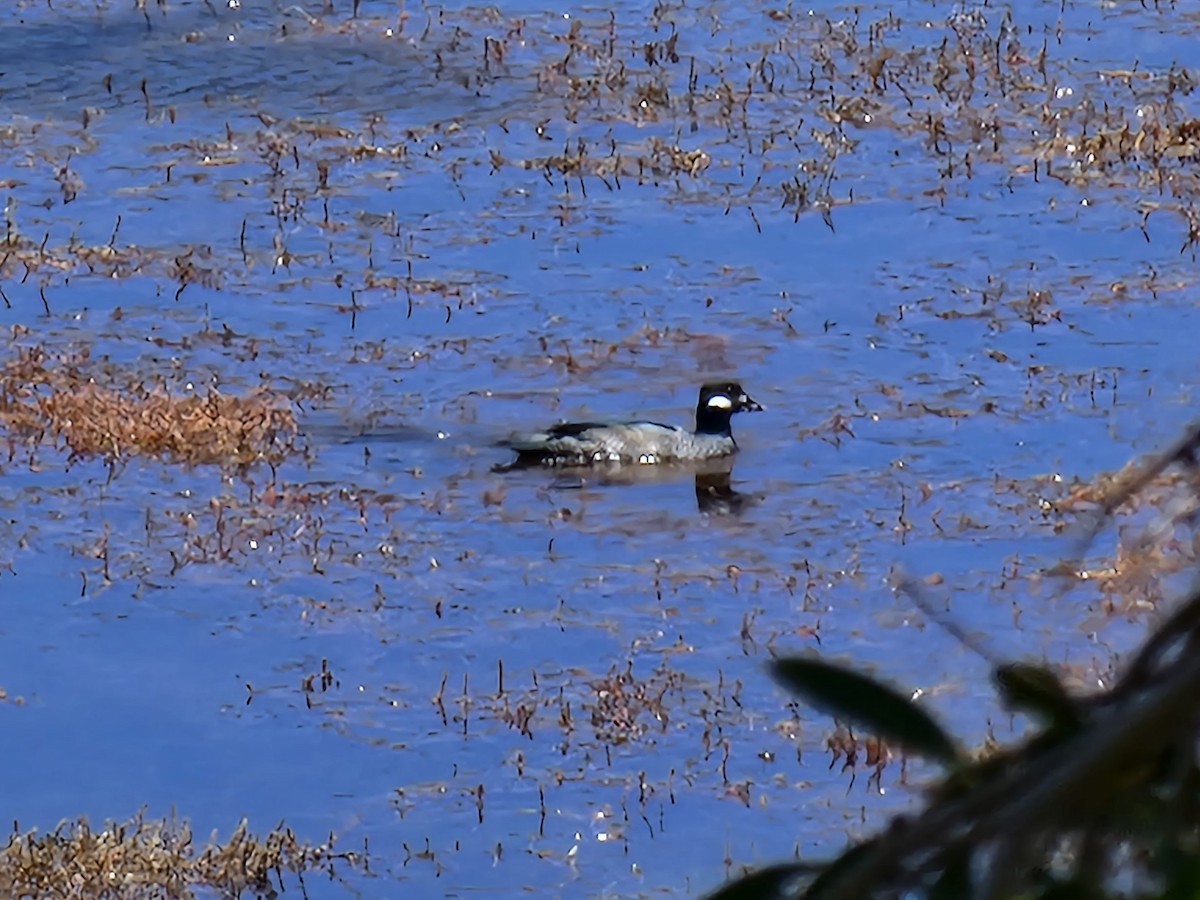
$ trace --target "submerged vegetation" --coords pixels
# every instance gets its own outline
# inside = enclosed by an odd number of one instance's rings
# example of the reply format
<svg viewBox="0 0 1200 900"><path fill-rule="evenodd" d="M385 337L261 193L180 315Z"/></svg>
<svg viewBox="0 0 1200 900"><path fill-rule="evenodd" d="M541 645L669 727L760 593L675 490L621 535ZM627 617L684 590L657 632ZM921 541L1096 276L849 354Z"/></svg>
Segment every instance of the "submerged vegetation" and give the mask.
<svg viewBox="0 0 1200 900"><path fill-rule="evenodd" d="M10 309L26 295L49 314L58 288L80 274L123 279L149 277L173 284L175 301L191 286L231 290L264 266L280 284L321 283L341 295L351 312L366 298L404 294L410 316L415 304L452 314L475 303L474 280L445 272L421 245L418 220L340 202L366 178L389 192L418 177L446 181L445 207L423 210L430 217L458 207L483 214L450 238L467 244L565 229L631 186L651 188L682 215L697 211L748 216L755 225L816 214L834 228L837 209L887 197L889 172L910 183L908 200L944 206L968 195L972 185L1011 192L1023 185L1048 196L1061 185L1083 209L1108 199L1128 207L1131 225L1149 237L1152 216L1168 212L1185 251L1200 241L1200 110L1192 107L1197 74L1180 65L1087 68L1076 52L1085 28L1066 9L927 3L900 12L863 7L825 12L785 5L752 13L733 7L700 13L680 1L586 15L505 15L498 7L412 10L380 2L325 5L313 14L283 16L278 37L336 58L348 46L357 47L362 78L383 78L380 59L400 70L416 92L437 91L446 108L428 122L357 109L323 118L271 109L270 96L231 99L208 131L190 108L158 99L178 88L114 70L97 77L95 103L81 102L79 125L14 120L0 131L4 144L22 160L23 178L9 180L0 276L11 281L0 297ZM100 123L136 100L150 147L133 195L165 206L187 184L223 191L245 182L263 192L270 209L248 211L202 241L132 243L126 213L103 222L107 242L49 230L33 211L41 201L68 210L95 189L80 175L80 154L105 151ZM235 5L183 32L181 53L237 66L244 51L234 37L242 15ZM1143 4L1139 24L1166 32L1183 25L1174 4ZM144 6L146 32L170 34L181 11ZM542 215L511 219L511 186L545 204ZM309 74L317 90L335 95L347 88L322 69ZM362 238L402 250L390 266ZM1112 13L1112 29L1133 13Z"/></svg>

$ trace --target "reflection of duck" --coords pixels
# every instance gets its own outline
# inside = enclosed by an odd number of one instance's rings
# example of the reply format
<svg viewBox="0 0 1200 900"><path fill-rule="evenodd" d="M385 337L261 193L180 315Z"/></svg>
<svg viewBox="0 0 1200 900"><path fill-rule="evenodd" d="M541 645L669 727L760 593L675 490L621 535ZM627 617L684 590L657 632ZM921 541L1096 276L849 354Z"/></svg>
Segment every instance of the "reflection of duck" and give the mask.
<svg viewBox="0 0 1200 900"><path fill-rule="evenodd" d="M700 389L694 431L648 421L617 423L580 422L558 424L544 431L514 435L504 444L517 452L517 459L504 469L534 466L592 466L598 464L652 464L711 460L730 457L738 449L731 430L731 417L737 412L763 410L762 406L748 396L738 383L731 382L705 384Z"/></svg>
<svg viewBox="0 0 1200 900"><path fill-rule="evenodd" d="M732 458L726 457L694 463L663 464L654 466L598 466L560 470L550 488L558 490L584 489L589 486L625 486L663 484L681 481L691 475L693 479L697 508L700 513L715 516L735 516L743 513L763 500L763 494L742 492L731 486Z"/></svg>
<svg viewBox="0 0 1200 900"><path fill-rule="evenodd" d="M737 491L731 485L731 467L723 470L705 473L697 472L695 476L695 495L699 512L709 515L739 515L760 502L762 495Z"/></svg>

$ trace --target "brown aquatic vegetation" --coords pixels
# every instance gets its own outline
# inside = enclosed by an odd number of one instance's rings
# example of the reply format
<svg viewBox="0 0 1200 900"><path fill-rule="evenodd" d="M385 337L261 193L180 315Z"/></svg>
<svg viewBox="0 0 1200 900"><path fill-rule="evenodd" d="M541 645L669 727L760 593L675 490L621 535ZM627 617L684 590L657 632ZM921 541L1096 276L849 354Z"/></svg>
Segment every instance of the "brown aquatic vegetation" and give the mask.
<svg viewBox="0 0 1200 900"><path fill-rule="evenodd" d="M867 780L868 789L873 785L877 791L882 791L882 772L892 757L892 753L884 741L875 736L858 737L852 728L844 724L838 724L833 733L826 738L826 748L831 756L829 768L833 769L840 759L842 772L852 772L850 785L853 785L860 757L866 768L871 770Z"/></svg>
<svg viewBox="0 0 1200 900"><path fill-rule="evenodd" d="M12 454L18 440L67 448L72 459L98 457L117 462L136 456L149 456L187 463L247 464L261 460L276 462L294 448L297 429L291 406L285 397L266 390L255 390L240 396L225 394L212 387L204 394L185 392L175 394L162 382L148 388L136 374L90 364L87 355L54 356L41 347L21 349L0 368L0 429L7 433Z"/></svg>
<svg viewBox="0 0 1200 900"><path fill-rule="evenodd" d="M332 835L328 843L316 846L298 840L291 830L282 824L262 837L250 833L244 820L223 843L214 834L207 843L196 845L188 822L171 819L147 820L140 816L121 823L108 822L97 831L85 819L63 824L47 834L13 832L6 847L0 850L0 893L7 897L48 896L103 898L134 897L192 898L197 890L236 897L249 890L273 896L276 889L283 890L284 872L303 879L304 872L333 873L334 862L353 868L365 865L365 854L335 850Z"/></svg>
<svg viewBox="0 0 1200 900"><path fill-rule="evenodd" d="M651 727L666 728L670 720L664 699L668 692L678 689L681 677L678 673L656 672L656 678L648 681L637 678L630 664L624 671L613 670L604 678L593 684L594 700L587 707L598 739L609 744L621 744L639 738Z"/></svg>
<svg viewBox="0 0 1200 900"><path fill-rule="evenodd" d="M946 204L987 166L984 179L1058 181L1079 190L1086 205L1103 189L1131 206L1145 231L1152 213L1166 210L1184 225L1186 250L1200 240L1200 175L1193 163L1200 153L1200 122L1186 107L1197 77L1185 68L1092 70L1066 54L1051 32L1002 11L961 11L952 4L930 4L929 18L857 10L853 16L800 14L789 6L766 10L760 20L764 43L718 46L712 36L727 30L717 10L693 23L680 21L669 4L656 4L644 17L618 12L568 18L508 18L494 8L380 15L331 3L283 29L405 46L434 84L491 97L510 92L520 102L490 120L389 121L381 114L317 121L255 104L254 113L222 122L216 133L149 146L146 152L165 184L184 179L216 185L213 169L238 165L270 193L274 227L262 228L246 217L210 243L140 247L119 242L120 216L106 246L22 231L30 217L17 205L6 206L6 234L0 242L0 301L9 306L13 285L34 287L49 311L48 291L76 273L162 276L177 284L176 299L189 285L216 290L269 261L271 272L303 267L311 278L320 257L301 257L288 246L293 225L304 223L330 235L330 261L343 257L331 281L350 290L354 310L359 291L400 292L413 304L445 305L448 320L471 280L402 276L376 268L372 248L360 276L362 226L399 241L410 228L403 218L329 208L354 172L391 186L438 169L463 200L482 201L476 171L508 172L507 187L525 171L540 172L551 192L528 233L581 216L590 190L621 191L625 181L670 189L670 200L741 212L761 228L758 209L775 206L785 218L817 213L832 227L834 209L867 198L882 186L863 181L860 158L893 151L896 166L913 167L911 199ZM66 147L45 147L64 132L41 122L0 128L0 140L58 183L64 203L92 190L74 171L72 157L104 150L86 117ZM1057 314L1051 296L1032 291L1015 309L1037 323ZM491 214L464 241L493 239ZM157 86L142 82L149 117L166 115L151 100ZM544 153L520 141L533 133ZM424 259L410 244L402 258Z"/></svg>
<svg viewBox="0 0 1200 900"><path fill-rule="evenodd" d="M1144 610L1152 610L1181 587L1174 580L1193 569L1200 558L1200 537L1193 528L1200 514L1200 473L1193 465L1175 464L1189 461L1191 449L1183 445L1149 461L1133 460L1116 472L1099 474L1092 482L1057 485L1050 479L1038 487L1048 493L1057 486L1064 496L1041 500L1046 515L1080 517L1098 531L1102 522L1111 524L1113 549L1096 557L1066 559L1051 574L1094 584L1099 597L1097 611L1101 616L1128 615ZM1055 530L1064 531L1066 519L1060 519Z"/></svg>

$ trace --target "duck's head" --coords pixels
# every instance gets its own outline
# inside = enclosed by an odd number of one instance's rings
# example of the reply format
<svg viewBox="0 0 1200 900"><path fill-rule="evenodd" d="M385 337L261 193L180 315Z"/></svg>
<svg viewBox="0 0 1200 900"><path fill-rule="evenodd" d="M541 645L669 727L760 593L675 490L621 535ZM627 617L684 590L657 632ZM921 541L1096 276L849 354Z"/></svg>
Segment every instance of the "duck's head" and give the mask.
<svg viewBox="0 0 1200 900"><path fill-rule="evenodd" d="M727 434L730 430L730 418L735 412L762 411L764 407L749 396L737 382L711 382L703 385L700 390L697 411L697 431L702 433Z"/></svg>

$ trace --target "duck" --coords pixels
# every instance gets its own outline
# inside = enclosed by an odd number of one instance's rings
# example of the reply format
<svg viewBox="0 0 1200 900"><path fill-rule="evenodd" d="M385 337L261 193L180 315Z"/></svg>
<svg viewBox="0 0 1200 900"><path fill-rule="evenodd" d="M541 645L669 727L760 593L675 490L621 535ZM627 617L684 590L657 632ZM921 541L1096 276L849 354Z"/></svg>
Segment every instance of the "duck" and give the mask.
<svg viewBox="0 0 1200 900"><path fill-rule="evenodd" d="M739 450L731 429L731 417L738 412L761 411L765 408L748 395L737 381L703 383L699 391L694 430L642 420L614 423L592 422L563 422L541 431L513 435L503 444L517 453L517 458L504 469L534 466L573 467L613 464L653 465L667 463L703 462L731 456Z"/></svg>

